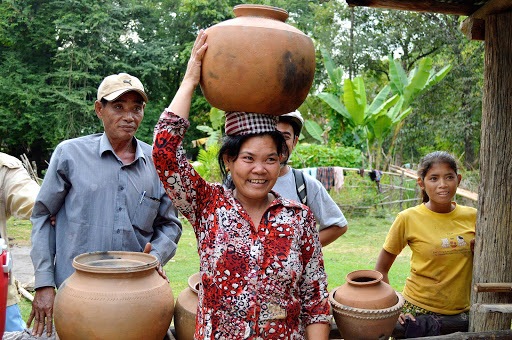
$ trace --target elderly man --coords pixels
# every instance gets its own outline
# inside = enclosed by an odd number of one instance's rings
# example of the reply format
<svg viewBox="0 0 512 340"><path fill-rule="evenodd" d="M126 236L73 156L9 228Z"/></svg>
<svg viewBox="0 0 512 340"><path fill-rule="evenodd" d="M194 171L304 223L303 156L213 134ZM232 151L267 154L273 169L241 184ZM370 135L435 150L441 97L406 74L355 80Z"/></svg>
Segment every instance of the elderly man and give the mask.
<svg viewBox="0 0 512 340"><path fill-rule="evenodd" d="M326 246L334 241L346 232L348 228L346 219L341 211L320 182L316 179L299 171L294 170L290 166L286 165L282 167L277 181L273 188L277 192L286 198L295 200L305 204L311 209L319 226L319 233L321 245ZM283 133L289 150L289 156L296 146L304 121L299 111L296 111L279 116L277 128ZM306 193L305 202L299 197L299 192ZM297 187L296 176L302 176L298 179L304 184Z"/></svg>
<svg viewBox="0 0 512 340"><path fill-rule="evenodd" d="M138 140L134 136L144 115L145 104L148 100L142 84L137 78L125 73L107 76L99 86L95 106L96 115L103 121L104 132L65 141L59 144L54 151L31 217L33 223L31 256L34 264L36 292L28 324L35 320L32 335L41 336L45 325L49 336L52 331L52 319L55 291L73 272L72 259L82 253L98 251L143 251L147 243L151 243L151 252L163 265L175 254L177 243L181 235L181 225L177 217L177 212L163 188L152 161L152 146ZM56 214L56 227L50 226L50 218Z"/></svg>
<svg viewBox="0 0 512 340"><path fill-rule="evenodd" d="M32 212L33 206L39 190L39 186L30 176L18 159L4 153L0 153L0 236L8 243L6 220L13 216L19 219L29 219ZM23 331L25 327L18 304L19 300L17 290L12 276L10 276L10 283L8 287L8 295L6 312L5 327L5 332Z"/></svg>

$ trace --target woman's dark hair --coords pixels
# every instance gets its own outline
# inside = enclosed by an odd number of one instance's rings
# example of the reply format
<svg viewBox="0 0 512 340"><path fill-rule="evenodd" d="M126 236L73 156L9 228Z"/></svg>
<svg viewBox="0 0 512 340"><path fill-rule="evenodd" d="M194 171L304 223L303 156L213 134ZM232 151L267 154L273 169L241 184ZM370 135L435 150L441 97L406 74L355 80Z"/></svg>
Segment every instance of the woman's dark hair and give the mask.
<svg viewBox="0 0 512 340"><path fill-rule="evenodd" d="M418 176L419 176L423 182L427 173L434 164L439 163L443 163L448 164L453 171L458 175L458 169L456 159L452 155L447 152L443 151L436 151L431 153L430 153L423 157L420 161L417 172ZM424 189L422 191L422 197L423 203L429 202L429 197Z"/></svg>
<svg viewBox="0 0 512 340"><path fill-rule="evenodd" d="M234 184L225 167L223 156L225 155L229 158L236 160L238 157L241 147L245 141L252 137L263 136L267 135L271 137L275 143L278 155L288 155L288 149L286 142L282 133L276 130L262 133L238 136L230 136L228 135L224 137L223 142L218 155L218 162L219 164L224 186L230 189L235 189Z"/></svg>

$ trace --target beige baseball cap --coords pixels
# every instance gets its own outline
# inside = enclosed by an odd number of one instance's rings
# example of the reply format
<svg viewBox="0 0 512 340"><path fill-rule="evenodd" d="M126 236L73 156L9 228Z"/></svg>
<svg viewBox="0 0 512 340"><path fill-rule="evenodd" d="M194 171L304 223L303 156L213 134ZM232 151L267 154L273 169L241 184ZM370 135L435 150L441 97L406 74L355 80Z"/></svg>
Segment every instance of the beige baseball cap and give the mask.
<svg viewBox="0 0 512 340"><path fill-rule="evenodd" d="M139 93L143 98L144 102L148 102L148 98L144 90L143 84L141 83L139 79L126 73L121 73L108 76L104 79L98 88L97 96L97 100L104 98L108 101L111 101L116 99L125 93L130 91L134 91Z"/></svg>

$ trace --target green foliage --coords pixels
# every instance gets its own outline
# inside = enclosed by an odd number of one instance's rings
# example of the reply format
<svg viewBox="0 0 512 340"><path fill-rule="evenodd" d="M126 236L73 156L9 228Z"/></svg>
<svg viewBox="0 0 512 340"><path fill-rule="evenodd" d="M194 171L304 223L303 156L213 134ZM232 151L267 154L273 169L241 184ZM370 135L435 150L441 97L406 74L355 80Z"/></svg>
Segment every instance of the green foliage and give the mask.
<svg viewBox="0 0 512 340"><path fill-rule="evenodd" d="M322 137L323 131L319 124L314 121L310 120L305 120L304 125L304 126L306 130L309 134L311 136L316 140L322 143L323 141Z"/></svg>
<svg viewBox="0 0 512 340"><path fill-rule="evenodd" d="M360 167L362 163L361 158L361 152L357 149L352 147L330 146L314 144L298 144L291 156L289 163L293 167L297 168L312 167L327 167L331 166L354 167Z"/></svg>
<svg viewBox="0 0 512 340"><path fill-rule="evenodd" d="M194 161L193 165L196 170L202 178L211 183L216 182L222 182L222 178L217 158L220 148L220 144L212 144L206 149L200 148L196 163Z"/></svg>

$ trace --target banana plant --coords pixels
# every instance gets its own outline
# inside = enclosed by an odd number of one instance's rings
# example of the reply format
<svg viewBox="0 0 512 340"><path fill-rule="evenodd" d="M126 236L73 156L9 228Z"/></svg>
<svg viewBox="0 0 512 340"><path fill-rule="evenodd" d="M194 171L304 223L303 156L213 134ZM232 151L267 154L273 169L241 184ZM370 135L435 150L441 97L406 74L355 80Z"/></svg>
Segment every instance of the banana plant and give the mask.
<svg viewBox="0 0 512 340"><path fill-rule="evenodd" d="M392 141L388 152L387 159L390 159L393 152L397 136L403 125L404 120L412 111L411 104L417 96L426 91L439 82L446 76L451 69L451 64L446 66L437 72L433 68L433 60L428 57L421 59L417 66L407 75L405 71L398 60L389 57L389 68L390 86L393 94L401 96L401 100L393 111L391 119L395 121Z"/></svg>
<svg viewBox="0 0 512 340"><path fill-rule="evenodd" d="M225 112L216 108L212 107L209 113L210 123L211 121L211 126L201 125L196 127L197 129L204 132L208 134L206 142L206 149L216 144L221 140L222 136L222 127L224 126L225 116ZM202 145L202 139L197 141Z"/></svg>

